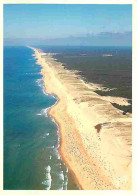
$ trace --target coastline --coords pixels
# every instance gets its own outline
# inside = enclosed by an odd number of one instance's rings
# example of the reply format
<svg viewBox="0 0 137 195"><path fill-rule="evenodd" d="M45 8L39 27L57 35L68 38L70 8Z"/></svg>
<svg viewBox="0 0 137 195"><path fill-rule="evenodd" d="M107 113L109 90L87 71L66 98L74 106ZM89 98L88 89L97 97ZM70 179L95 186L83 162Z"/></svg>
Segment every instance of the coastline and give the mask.
<svg viewBox="0 0 137 195"><path fill-rule="evenodd" d="M96 190L125 189L123 190L131 189L131 114L123 116L120 111L112 106L110 102L93 92L91 90L84 82L77 79L75 74L63 68L60 63L55 62L52 56L54 54L45 54L40 50L30 47L30 48L34 50L37 63L43 67L42 70L43 79L45 84L47 93L54 94L58 97L58 100L54 107L49 109L49 113L54 119L59 126L60 144L59 152L65 163L69 168L73 176L81 189L88 190Z"/></svg>

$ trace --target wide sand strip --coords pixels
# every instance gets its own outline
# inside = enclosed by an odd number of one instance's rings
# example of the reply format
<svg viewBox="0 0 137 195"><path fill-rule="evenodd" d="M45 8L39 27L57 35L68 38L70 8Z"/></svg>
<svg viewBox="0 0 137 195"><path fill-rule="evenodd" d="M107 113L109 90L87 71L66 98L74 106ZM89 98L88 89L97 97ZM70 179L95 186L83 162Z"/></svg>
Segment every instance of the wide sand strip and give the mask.
<svg viewBox="0 0 137 195"><path fill-rule="evenodd" d="M123 115L121 111L112 106L109 100L93 92L90 87L81 80L80 80L75 71L69 71L64 68L61 63L55 61L52 57L55 54L43 53L40 49L30 48L34 50L37 61L42 67L42 73L47 93L58 95L59 100L57 106L52 107L49 113L56 121L59 124L61 141L60 149L60 153L64 161L69 168L81 189L88 190L127 189L131 189L131 160L132 156L131 149L131 114Z"/></svg>

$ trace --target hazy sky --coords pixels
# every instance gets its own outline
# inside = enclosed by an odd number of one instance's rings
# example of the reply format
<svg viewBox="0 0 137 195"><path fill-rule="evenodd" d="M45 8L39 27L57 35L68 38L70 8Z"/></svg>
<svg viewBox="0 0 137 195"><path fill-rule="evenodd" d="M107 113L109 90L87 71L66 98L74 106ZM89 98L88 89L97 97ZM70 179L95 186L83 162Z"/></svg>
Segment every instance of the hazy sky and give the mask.
<svg viewBox="0 0 137 195"><path fill-rule="evenodd" d="M92 43L91 37L95 37L98 43L97 37L104 32L106 36L111 34L115 35L126 34L126 39L123 41L121 39L121 44L131 45L132 17L132 9L131 5L57 5L59 4L54 5L42 4L44 5L34 4L22 4L14 5L10 5L4 5L4 37L6 41L11 43L13 40L15 44L23 42L38 40L44 40L48 39L49 45L51 39L58 39L58 44L63 44L65 40L64 38L69 39L70 45L72 40L72 44L74 44L74 37L78 38L79 37L86 37L88 44L88 39L89 37ZM110 44L110 38L106 44ZM127 39L127 43L123 42L126 41ZM63 37L63 42L61 40ZM122 37L119 39L119 42Z"/></svg>

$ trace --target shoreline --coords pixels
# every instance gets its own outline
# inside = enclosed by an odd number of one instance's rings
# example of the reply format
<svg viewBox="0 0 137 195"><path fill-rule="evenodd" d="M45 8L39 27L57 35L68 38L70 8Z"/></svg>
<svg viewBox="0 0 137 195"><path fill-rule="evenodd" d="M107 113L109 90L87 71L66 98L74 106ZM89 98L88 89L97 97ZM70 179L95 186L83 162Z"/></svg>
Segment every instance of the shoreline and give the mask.
<svg viewBox="0 0 137 195"><path fill-rule="evenodd" d="M54 105L50 106L47 111L47 115L54 120L54 122L56 125L58 129L59 139L59 144L57 148L60 156L62 160L68 168L69 170L69 172L74 180L76 185L79 189L79 190L83 190L82 186L81 185L78 181L78 179L77 179L75 174L71 169L71 168L67 162L66 161L64 157L62 152L61 151L61 142L62 144L61 140L62 142L61 136L60 125L58 121L56 121L56 119L53 115L49 114L51 109L58 104L60 100L57 95L52 93L53 94L48 93L46 90L46 85L45 88L45 92L43 92L52 96L56 99L57 99L57 100ZM43 75L41 72L42 78L43 81ZM35 54L34 56L33 54L32 56L36 58ZM42 66L40 63L39 65L42 67ZM28 48L32 49L31 47Z"/></svg>
<svg viewBox="0 0 137 195"><path fill-rule="evenodd" d="M62 151L61 152L62 144L62 139L61 130L60 132L61 127L59 123L56 119L52 114L49 114L52 118L53 118L55 122L58 127L58 131L60 138L59 136L60 143L59 144L58 151L62 160L68 168L69 170L69 172L74 180L77 186L80 190L84 190L83 189L80 183L79 182L79 181L75 174L72 170L71 168L65 159L65 158ZM49 112L50 113L50 109L53 109L51 108L50 107ZM60 101L59 99L58 101Z"/></svg>
<svg viewBox="0 0 137 195"><path fill-rule="evenodd" d="M75 182L75 183L79 189L79 190L83 190L83 189L80 183L79 183L77 178L75 174L71 169L71 168L65 159L62 152L61 151L62 144L61 133L60 129L61 127L59 123L56 119L51 113L50 115L50 110L59 103L60 100L57 95L52 93L53 94L48 93L46 90L46 85L45 88L45 92L43 92L52 96L58 100L55 102L55 104L48 108L47 113L50 118L52 118L57 126L58 130L59 138L59 144L57 148L58 148L58 152L59 152L61 158L65 164L69 169L69 173L70 173ZM43 75L41 72L42 78L43 81ZM33 54L32 56L36 58L35 54L34 56ZM42 67L42 66L40 63L39 65ZM28 48L32 49L31 47Z"/></svg>
<svg viewBox="0 0 137 195"><path fill-rule="evenodd" d="M62 158L81 189L87 190L122 189L131 189L131 157L129 158L131 154L131 149L124 138L128 133L128 143L131 143L131 137L130 132L126 131L124 136L123 134L123 130L118 127L124 125L124 129L131 130L131 115L124 116L116 109L112 107L108 101L101 98L101 96L94 93L77 79L73 73L63 69L60 63L55 62L51 54L46 54L39 50L29 47L34 50L37 63L41 65L43 78L47 93L51 94L55 93L58 98L57 104L50 108L49 113L54 119L59 126L60 142L59 152ZM98 134L95 128L95 124L100 125L101 132ZM114 130L123 137L120 141L120 135L116 136ZM108 148L113 151L113 155L109 153ZM117 143L121 149L119 152L118 150ZM103 118L103 111L105 116L107 118ZM111 129L111 134L107 131ZM125 150L123 155L122 149ZM109 110L110 114L106 114ZM125 160L122 159L124 155ZM104 110L108 107L108 110ZM117 140L113 140L114 137Z"/></svg>

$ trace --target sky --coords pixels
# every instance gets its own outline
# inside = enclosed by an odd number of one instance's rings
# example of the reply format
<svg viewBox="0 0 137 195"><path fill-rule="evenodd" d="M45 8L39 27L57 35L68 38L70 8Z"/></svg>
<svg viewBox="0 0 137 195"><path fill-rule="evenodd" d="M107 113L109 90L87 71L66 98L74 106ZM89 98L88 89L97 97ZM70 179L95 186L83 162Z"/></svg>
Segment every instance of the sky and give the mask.
<svg viewBox="0 0 137 195"><path fill-rule="evenodd" d="M43 4L4 4L4 43L8 45L13 45L11 44L19 45L28 44L33 44L64 45L116 45L131 45L132 35L131 37L132 25L132 5L107 5L103 4L95 5L79 5Z"/></svg>

